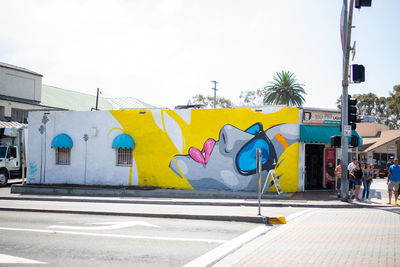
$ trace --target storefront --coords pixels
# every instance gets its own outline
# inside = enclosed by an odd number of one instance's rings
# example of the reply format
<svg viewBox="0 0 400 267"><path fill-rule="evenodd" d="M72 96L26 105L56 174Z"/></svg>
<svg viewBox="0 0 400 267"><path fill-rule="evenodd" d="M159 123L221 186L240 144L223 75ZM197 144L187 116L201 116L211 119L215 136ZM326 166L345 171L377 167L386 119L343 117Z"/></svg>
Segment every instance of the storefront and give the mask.
<svg viewBox="0 0 400 267"><path fill-rule="evenodd" d="M362 163L366 163L373 164L375 169L379 170L377 174L382 178L387 176L387 170L386 165L390 158L394 158L399 157L400 149L400 130L389 130L385 131L382 131L379 137L365 138L364 145L359 148L359 158Z"/></svg>
<svg viewBox="0 0 400 267"><path fill-rule="evenodd" d="M337 110L304 109L302 113L302 123L300 126L300 148L303 165L302 175L303 191L308 190L332 189L335 185L335 178L334 171L337 164L337 160L341 158L341 148L331 148L331 137L337 135L341 135L340 126L340 112ZM360 145L362 145L362 138L356 131L352 131L352 135L356 136Z"/></svg>

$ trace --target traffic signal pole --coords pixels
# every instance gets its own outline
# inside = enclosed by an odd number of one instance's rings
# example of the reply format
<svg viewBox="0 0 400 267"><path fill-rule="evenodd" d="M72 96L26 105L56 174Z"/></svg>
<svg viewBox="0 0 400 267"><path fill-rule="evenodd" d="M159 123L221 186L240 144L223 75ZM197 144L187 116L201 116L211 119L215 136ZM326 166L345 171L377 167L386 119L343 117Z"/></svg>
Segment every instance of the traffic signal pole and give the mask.
<svg viewBox="0 0 400 267"><path fill-rule="evenodd" d="M345 134L344 127L348 125L348 103L349 67L350 46L351 38L352 20L354 4L354 0L350 0L350 10L348 11L348 0L343 0L344 10L344 21L343 44L344 47L343 52L343 67L342 90L342 100L341 121L342 125L341 138L341 153L342 151L341 160L342 171L341 186L341 200L346 201L348 197L349 181L348 177L347 168L349 162L348 155L348 138Z"/></svg>

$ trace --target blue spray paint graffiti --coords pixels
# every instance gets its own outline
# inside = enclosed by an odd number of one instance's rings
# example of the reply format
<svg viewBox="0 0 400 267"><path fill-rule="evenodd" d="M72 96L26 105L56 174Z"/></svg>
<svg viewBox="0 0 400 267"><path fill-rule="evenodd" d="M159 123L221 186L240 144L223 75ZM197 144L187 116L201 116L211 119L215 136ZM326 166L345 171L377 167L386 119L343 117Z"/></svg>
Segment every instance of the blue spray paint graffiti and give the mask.
<svg viewBox="0 0 400 267"><path fill-rule="evenodd" d="M36 162L30 162L29 165L29 181L35 181L36 179L35 175L36 176L38 172L38 168Z"/></svg>

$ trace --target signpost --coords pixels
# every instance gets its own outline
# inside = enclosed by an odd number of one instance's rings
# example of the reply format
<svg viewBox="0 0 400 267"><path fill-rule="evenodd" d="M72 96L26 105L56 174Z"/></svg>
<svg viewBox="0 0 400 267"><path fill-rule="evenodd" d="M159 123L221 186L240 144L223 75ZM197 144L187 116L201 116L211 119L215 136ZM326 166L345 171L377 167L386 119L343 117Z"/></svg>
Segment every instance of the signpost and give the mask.
<svg viewBox="0 0 400 267"><path fill-rule="evenodd" d="M345 137L349 137L353 134L352 133L351 125L345 125L344 128L344 133L343 133Z"/></svg>
<svg viewBox="0 0 400 267"><path fill-rule="evenodd" d="M262 193L261 186L261 182L262 164L262 158L261 149L257 149L256 152L257 168L257 172L259 176L259 180L258 197L258 215L261 215L261 197Z"/></svg>

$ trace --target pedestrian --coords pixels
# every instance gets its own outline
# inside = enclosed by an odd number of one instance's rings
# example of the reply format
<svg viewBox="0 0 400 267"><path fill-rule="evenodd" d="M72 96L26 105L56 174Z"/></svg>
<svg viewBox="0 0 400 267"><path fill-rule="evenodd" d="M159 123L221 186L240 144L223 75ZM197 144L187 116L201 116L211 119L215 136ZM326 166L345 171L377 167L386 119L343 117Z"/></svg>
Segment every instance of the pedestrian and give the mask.
<svg viewBox="0 0 400 267"><path fill-rule="evenodd" d="M364 170L363 183L363 188L362 199L369 199L370 187L371 184L373 180L373 171L370 166L369 163L366 163L363 172Z"/></svg>
<svg viewBox="0 0 400 267"><path fill-rule="evenodd" d="M357 160L356 165L357 166L353 168L350 173L354 177L353 181L355 189L355 197L357 201L360 201L359 196L360 191L360 187L362 183L362 179L364 175L363 170L361 167L360 161L359 163Z"/></svg>
<svg viewBox="0 0 400 267"><path fill-rule="evenodd" d="M389 160L386 165L386 169L387 173L388 171L390 167L390 166L394 164L393 159L394 161L394 156L390 156Z"/></svg>
<svg viewBox="0 0 400 267"><path fill-rule="evenodd" d="M354 157L353 156L352 163L351 161L348 165L347 171L348 170L349 189L348 194L349 198L353 198L353 200L355 196L354 189L354 175L351 174L351 170L356 166L357 159Z"/></svg>
<svg viewBox="0 0 400 267"><path fill-rule="evenodd" d="M335 169L336 184L337 192L337 197L340 198L341 196L341 184L342 172L342 168L341 161L342 160L338 159L337 165Z"/></svg>
<svg viewBox="0 0 400 267"><path fill-rule="evenodd" d="M394 164L390 166L389 170L388 171L388 179L387 179L389 198L389 204L391 204L392 192L393 191L394 191L395 203L396 206L398 204L397 200L398 196L398 190L400 183L400 167L398 164L398 158L395 158L394 160Z"/></svg>

